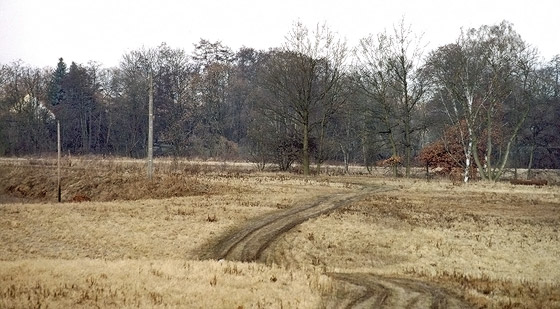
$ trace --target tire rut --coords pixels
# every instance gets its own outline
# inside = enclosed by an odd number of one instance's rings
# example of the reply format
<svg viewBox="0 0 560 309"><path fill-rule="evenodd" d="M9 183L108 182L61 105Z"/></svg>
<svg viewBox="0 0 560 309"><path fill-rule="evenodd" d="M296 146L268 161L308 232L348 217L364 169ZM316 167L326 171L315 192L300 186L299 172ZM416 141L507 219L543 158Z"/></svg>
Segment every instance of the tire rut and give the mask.
<svg viewBox="0 0 560 309"><path fill-rule="evenodd" d="M355 192L349 193L340 193L322 197L310 204L294 207L282 212L278 212L253 220L241 229L222 238L203 258L248 262L258 260L265 249L282 234L286 232L309 219L334 210L347 205L364 197L365 195L376 192L386 191L388 188L374 187L364 187Z"/></svg>
<svg viewBox="0 0 560 309"><path fill-rule="evenodd" d="M386 277L365 273L327 273L328 276L335 280L354 286L355 288L348 291L343 299L333 298L327 299L324 307L333 308L471 308L472 306L467 303L459 296L435 284L419 280L406 278L396 278Z"/></svg>
<svg viewBox="0 0 560 309"><path fill-rule="evenodd" d="M326 273L335 282L335 290L345 286L350 288L343 292L335 295L328 295L324 298L323 306L327 308L471 308L468 304L458 296L434 284L414 279L384 277L368 273ZM226 260L248 262L260 260L263 252L280 236L300 224L310 219L348 205L371 194L394 190L393 188L377 186L365 186L352 193L340 193L322 197L307 205L296 206L288 210L267 215L251 221L245 227L224 236L203 255L202 259Z"/></svg>

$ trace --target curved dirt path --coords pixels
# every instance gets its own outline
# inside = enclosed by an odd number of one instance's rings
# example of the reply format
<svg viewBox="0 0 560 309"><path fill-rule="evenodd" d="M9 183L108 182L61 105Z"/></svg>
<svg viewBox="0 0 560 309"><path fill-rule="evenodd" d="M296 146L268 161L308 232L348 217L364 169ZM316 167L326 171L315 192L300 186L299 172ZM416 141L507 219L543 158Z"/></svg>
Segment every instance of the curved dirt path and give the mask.
<svg viewBox="0 0 560 309"><path fill-rule="evenodd" d="M387 191L387 188L375 187L364 187L352 193L342 193L334 194L322 197L310 204L294 207L282 212L278 212L253 220L241 229L224 237L206 254L205 258L220 259L249 262L258 260L265 249L282 234L294 227L309 219L334 210L347 205L362 198L368 194L375 192Z"/></svg>
<svg viewBox="0 0 560 309"><path fill-rule="evenodd" d="M459 297L434 284L412 279L383 277L367 273L326 273L344 292L329 296L324 301L324 306L328 308L467 308L471 307ZM368 195L395 189L389 187L373 186L367 186L350 193L340 193L322 197L310 204L294 207L282 212L277 212L250 222L244 227L233 233L226 235L202 257L211 259L249 262L259 260L264 250L268 248L280 235L307 220L348 205Z"/></svg>

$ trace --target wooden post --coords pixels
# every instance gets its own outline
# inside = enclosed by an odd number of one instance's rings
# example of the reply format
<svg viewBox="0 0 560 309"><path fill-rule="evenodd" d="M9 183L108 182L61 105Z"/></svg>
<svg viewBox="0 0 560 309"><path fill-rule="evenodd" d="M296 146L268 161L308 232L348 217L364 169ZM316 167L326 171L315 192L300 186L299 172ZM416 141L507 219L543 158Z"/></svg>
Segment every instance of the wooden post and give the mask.
<svg viewBox="0 0 560 309"><path fill-rule="evenodd" d="M153 170L153 78L151 69L150 68L149 77L149 117L148 146L148 161L147 174L150 181L152 180Z"/></svg>
<svg viewBox="0 0 560 309"><path fill-rule="evenodd" d="M58 202L61 202L61 142L60 125L60 121L57 121L57 153L58 151L57 160L57 172L58 174L57 179L58 189L57 194Z"/></svg>

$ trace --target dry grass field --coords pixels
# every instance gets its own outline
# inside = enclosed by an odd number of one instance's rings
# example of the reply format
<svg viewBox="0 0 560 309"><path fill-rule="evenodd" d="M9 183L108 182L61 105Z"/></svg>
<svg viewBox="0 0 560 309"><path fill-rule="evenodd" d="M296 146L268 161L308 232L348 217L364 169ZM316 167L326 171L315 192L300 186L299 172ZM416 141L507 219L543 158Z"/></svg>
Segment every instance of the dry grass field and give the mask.
<svg viewBox="0 0 560 309"><path fill-rule="evenodd" d="M309 178L283 173L257 173L245 165L199 164L177 161L157 162L154 182L146 182L142 162L130 160L74 159L63 168L63 203L56 203L56 170L51 160L1 160L0 167L0 308L90 307L287 308L309 308L334 307L332 299L343 296L352 286L336 279L343 274L418 280L446 288L476 308L560 308L560 190L555 186L515 186L505 183L475 183L457 186L447 181L399 180L368 176L316 176ZM305 222L282 235L265 250L259 261L247 263L203 259L204 253L219 239L233 230L264 215L311 203L324 196L352 193L360 187L376 185L388 188L344 207ZM78 196L87 197L87 202L71 202Z"/></svg>
<svg viewBox="0 0 560 309"><path fill-rule="evenodd" d="M383 180L388 184L397 186L399 190L381 193L339 210L304 223L283 237L270 248L269 261L285 262L291 269L296 265L312 264L322 267L326 273L365 273L388 277L422 278L430 282L436 282L458 292L476 308L560 308L560 193L557 187L515 187L509 184L478 183L460 186L455 186L446 182L400 181Z"/></svg>

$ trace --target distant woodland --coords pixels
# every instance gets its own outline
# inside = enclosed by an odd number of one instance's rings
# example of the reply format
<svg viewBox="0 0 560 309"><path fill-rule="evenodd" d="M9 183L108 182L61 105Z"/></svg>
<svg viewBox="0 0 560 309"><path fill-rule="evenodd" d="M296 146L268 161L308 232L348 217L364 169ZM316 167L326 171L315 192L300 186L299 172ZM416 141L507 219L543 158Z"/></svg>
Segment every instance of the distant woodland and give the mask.
<svg viewBox="0 0 560 309"><path fill-rule="evenodd" d="M309 28L297 22L289 31L282 46L263 51L245 47L235 51L221 43L202 39L189 51L164 44L154 48L140 48L123 55L118 67L106 68L93 61L86 64L67 62L62 58L50 68L34 68L20 61L0 66L0 156L18 156L56 153L57 122L61 123L62 153L145 157L147 152L148 98L152 89L154 109L154 153L159 156L173 156L251 161L263 167L272 163L282 170L289 170L296 162L304 175L327 162L364 165L369 168L377 165L392 166L395 174L409 175L412 166L436 167L445 172L459 171L466 181L475 176L483 179L498 180L506 167L560 168L560 56L544 60L535 48L524 41L508 21L461 31L455 41L434 50L425 50L426 43L403 22L390 30L363 38L357 46L350 46L325 24Z"/></svg>

